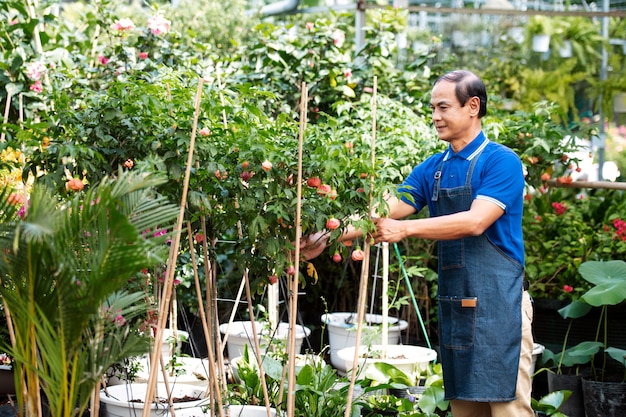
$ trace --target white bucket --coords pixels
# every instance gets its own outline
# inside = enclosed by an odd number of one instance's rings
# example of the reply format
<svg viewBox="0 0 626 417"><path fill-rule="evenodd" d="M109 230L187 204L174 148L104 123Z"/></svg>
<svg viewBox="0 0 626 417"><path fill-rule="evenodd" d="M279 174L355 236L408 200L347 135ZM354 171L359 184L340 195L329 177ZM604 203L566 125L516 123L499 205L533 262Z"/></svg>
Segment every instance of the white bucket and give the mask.
<svg viewBox="0 0 626 417"><path fill-rule="evenodd" d="M112 386L100 391L100 401L104 406L104 417L135 417L143 412L147 388L148 384L138 383L132 383ZM180 384L171 384L171 398L198 398L195 400L174 402L173 407L176 410L203 406L208 404L208 399L204 397L206 389L202 389L196 386ZM157 384L157 395L150 406L150 417L162 417L170 414L167 402L167 392L164 384Z"/></svg>
<svg viewBox="0 0 626 417"><path fill-rule="evenodd" d="M252 323L249 321L236 321L229 324L225 323L219 326L220 331L224 336L228 328L227 352L229 359L244 355L244 346L247 345L251 352L254 352L254 339L252 329ZM289 323L280 323L277 327L276 334L272 335L267 329L267 323L263 322L255 322L255 328L259 337L259 343L263 354L266 351L271 340L277 341L286 345L289 328ZM300 353L302 346L303 340L310 335L311 330L299 324L296 328L296 353Z"/></svg>
<svg viewBox="0 0 626 417"><path fill-rule="evenodd" d="M437 357L436 351L425 347L410 345L390 345L386 346L386 358L379 357L384 347L381 345L373 345L371 346L360 346L358 352L359 357L357 359L360 375L362 376L368 366L378 362L381 362L393 365L407 374L418 374L427 369L429 363L434 361ZM344 348L337 352L337 355L344 365L344 368L349 372L353 366L355 351L356 347L353 346Z"/></svg>
<svg viewBox="0 0 626 417"><path fill-rule="evenodd" d="M337 353L340 350L347 347L355 346L356 342L356 320L357 314L348 312L337 312L322 315L320 320L327 325L330 351L330 359L331 365L341 372L345 372L346 368L344 362L338 358ZM365 321L362 331L361 344L382 344L382 315L376 314L365 314ZM392 317L388 317L389 328L388 326L387 343L390 345L396 345L400 342L401 332L408 327L408 322Z"/></svg>

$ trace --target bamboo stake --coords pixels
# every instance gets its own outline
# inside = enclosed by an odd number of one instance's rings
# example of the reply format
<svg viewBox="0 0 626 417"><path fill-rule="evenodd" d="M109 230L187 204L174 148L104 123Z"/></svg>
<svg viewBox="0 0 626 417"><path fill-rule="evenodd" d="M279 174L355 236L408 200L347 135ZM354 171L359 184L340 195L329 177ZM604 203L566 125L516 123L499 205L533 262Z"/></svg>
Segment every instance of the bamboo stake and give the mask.
<svg viewBox="0 0 626 417"><path fill-rule="evenodd" d="M388 311L389 307L388 298L389 270L389 246L388 242L382 242L382 266L383 270L382 277L382 291L381 289L382 302L382 358L387 358L388 333Z"/></svg>
<svg viewBox="0 0 626 417"><path fill-rule="evenodd" d="M365 235L364 250L364 256L360 278L358 305L357 314L357 328L353 360L345 413L344 417L350 417L355 383L358 371L358 366L359 350L362 333L367 294L367 287L369 276L370 248L370 240ZM372 171L370 183L369 198L369 207L368 216L371 220L372 215L374 183L375 151L376 127L377 77L374 77L373 84L372 109L371 159Z"/></svg>
<svg viewBox="0 0 626 417"><path fill-rule="evenodd" d="M161 341L163 337L163 332L167 317L172 292L174 277L175 265L180 244L180 237L185 211L191 167L192 166L196 134L203 83L203 79L199 77L195 103L195 109L187 161L180 207L177 223L172 244L170 248L170 254L160 306L155 337L155 341ZM157 373L153 367L149 375L148 384L144 406L143 417L149 417L150 413L150 405L154 397L154 392L156 387ZM156 363L161 354L161 343L156 342L151 357L151 363Z"/></svg>
<svg viewBox="0 0 626 417"><path fill-rule="evenodd" d="M295 382L296 338L297 314L300 256L300 243L302 232L301 224L302 174L302 158L304 133L306 126L307 116L308 92L306 83L303 81L301 89L300 118L299 130L298 151L297 188L296 222L295 255L295 273L289 277L289 298L290 304L289 325L288 340L289 338L288 356L289 360L288 363L289 367L288 372L287 412L289 417L293 417L295 412Z"/></svg>
<svg viewBox="0 0 626 417"><path fill-rule="evenodd" d="M210 334L203 304L202 297L202 293L196 263L195 250L193 250L193 240L190 220L187 225L188 238L191 250L190 251L192 265L194 265L194 279L198 301L198 306L204 334L206 342L210 341ZM210 399L212 403L215 399L216 404L217 403L219 415L223 417L223 406L221 398L221 391L219 381L215 367L215 355L212 347L207 343L208 358L209 366L209 371L211 382L207 386L206 393L208 396L212 382L214 388L214 392Z"/></svg>
<svg viewBox="0 0 626 417"><path fill-rule="evenodd" d="M11 101L12 99L12 93L9 89L7 92L7 96L6 100L4 113L3 120L3 124L7 124L9 115ZM3 128L1 135L0 133L0 142L5 142L5 133Z"/></svg>

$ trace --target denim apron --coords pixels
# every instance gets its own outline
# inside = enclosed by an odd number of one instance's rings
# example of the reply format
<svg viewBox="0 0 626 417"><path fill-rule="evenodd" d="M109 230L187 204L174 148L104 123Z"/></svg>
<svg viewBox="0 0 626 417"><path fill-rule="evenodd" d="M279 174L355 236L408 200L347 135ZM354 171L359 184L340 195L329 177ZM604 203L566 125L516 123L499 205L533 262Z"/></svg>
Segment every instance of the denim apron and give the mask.
<svg viewBox="0 0 626 417"><path fill-rule="evenodd" d="M440 359L442 364L446 399L488 402L501 402L515 399L516 386L521 346L521 304L524 270L522 265L502 252L484 235L438 242L439 266L438 284ZM464 186L444 189L440 187L443 160L436 174L432 199L435 207L435 216L439 216L469 210L473 200L471 182L473 171L480 154L471 160Z"/></svg>

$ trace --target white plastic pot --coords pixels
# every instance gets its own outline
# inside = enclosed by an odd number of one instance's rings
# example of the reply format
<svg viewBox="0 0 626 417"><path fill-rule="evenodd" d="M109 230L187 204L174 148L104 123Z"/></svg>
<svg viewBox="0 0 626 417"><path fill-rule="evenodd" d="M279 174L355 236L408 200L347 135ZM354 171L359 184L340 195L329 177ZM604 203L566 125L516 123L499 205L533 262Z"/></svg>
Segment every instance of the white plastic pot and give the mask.
<svg viewBox="0 0 626 417"><path fill-rule="evenodd" d="M100 401L102 405L104 417L135 417L143 413L145 398L148 384L140 383L127 384L112 386L100 391ZM176 415L178 410L203 406L208 404L208 400L205 396L206 387L203 389L196 386L180 384L170 384L172 398L187 398L191 400L187 401L175 401L173 405ZM150 417L161 417L170 415L167 397L167 392L164 384L157 384L157 393L150 407Z"/></svg>
<svg viewBox="0 0 626 417"><path fill-rule="evenodd" d="M356 320L357 314L348 312L336 312L322 315L320 320L327 325L330 351L330 359L331 365L341 373L346 371L344 361L338 358L337 353L340 350L347 347L355 346L356 342ZM362 329L361 344L382 344L382 315L376 314L365 314L365 322ZM401 334L408 326L408 322L392 317L388 317L388 326L387 343L390 345L396 345L400 343Z"/></svg>
<svg viewBox="0 0 626 417"><path fill-rule="evenodd" d="M267 417L267 411L265 406L249 405L232 405L228 407L230 417ZM195 407L175 411L177 417L208 417L211 415L209 410L202 407ZM276 410L271 407L270 412L270 416L276 416ZM217 410L215 410L214 415L217 415ZM225 407L224 411L226 411Z"/></svg>
<svg viewBox="0 0 626 417"><path fill-rule="evenodd" d="M245 344L253 353L255 344L252 329L252 323L249 321L236 321L231 323L229 328L228 323L221 324L219 327L220 331L224 336L228 330L227 350L228 358L234 358L243 355ZM289 323L279 323L275 334L273 335L267 330L267 323L261 322L255 322L255 328L259 337L259 343L263 354L266 350L273 339L286 345L289 328ZM296 328L296 353L300 353L302 346L303 340L310 335L311 330L299 324Z"/></svg>
<svg viewBox="0 0 626 417"><path fill-rule="evenodd" d="M359 346L357 362L359 374L362 375L366 371L367 367L377 362L381 362L393 365L407 374L416 374L427 369L429 363L434 361L437 357L436 351L425 347L410 345L388 345L385 358L380 357L383 347L382 345L374 345L370 346ZM356 346L340 349L337 353L338 358L342 361L347 372L352 370Z"/></svg>
<svg viewBox="0 0 626 417"><path fill-rule="evenodd" d="M539 356L541 356L545 349L545 346L537 343L533 343L532 360L531 367L529 370L529 374L532 378L535 372L536 364L537 361Z"/></svg>

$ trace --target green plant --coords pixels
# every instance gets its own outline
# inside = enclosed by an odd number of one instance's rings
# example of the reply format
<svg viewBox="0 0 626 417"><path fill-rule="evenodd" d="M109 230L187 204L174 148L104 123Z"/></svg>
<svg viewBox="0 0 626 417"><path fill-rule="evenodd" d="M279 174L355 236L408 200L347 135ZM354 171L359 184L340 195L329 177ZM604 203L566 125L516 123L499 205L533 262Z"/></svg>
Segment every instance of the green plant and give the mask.
<svg viewBox="0 0 626 417"><path fill-rule="evenodd" d="M117 179L106 179L86 192L80 192L67 201L61 201L42 186L36 185L27 204L21 208L10 204L5 190L0 196L0 243L3 255L0 259L0 293L7 309L11 314L15 343L6 350L15 358L14 367L23 390L18 389L18 409L24 409L27 415L36 415L40 400L39 387L46 397L53 416L74 416L85 410L93 393L107 369L124 358L145 353L149 348L148 336L142 331L147 307L144 292L124 292L125 287L143 268L165 261L168 250L163 238L144 232L169 225L177 213L177 208L152 192L164 180L161 176L119 172Z"/></svg>
<svg viewBox="0 0 626 417"><path fill-rule="evenodd" d="M295 401L295 415L311 417L340 417L344 415L347 404L348 385L345 380L337 376L336 370L324 362L321 356L311 355L305 355L303 360L296 362ZM264 395L260 370L256 360L245 346L243 355L237 363L237 376L234 383L229 384L228 394L226 400L233 404L248 404L255 405L264 403ZM288 386L285 369L287 358L283 357L276 357L272 354L263 356L263 367L270 406L280 410L285 410L287 398L285 393ZM356 406L351 415L356 415Z"/></svg>
<svg viewBox="0 0 626 417"><path fill-rule="evenodd" d="M448 401L444 399L445 395L442 367L440 363L429 363L426 369L413 373L408 373L391 364L380 362L374 362L366 371L360 384L371 389L384 389L384 388L396 390L408 389L410 387L424 387L424 391L420 394L412 395L409 390L408 398L413 405L411 410L421 413L416 415L428 417L445 414L450 409Z"/></svg>
<svg viewBox="0 0 626 417"><path fill-rule="evenodd" d="M566 415L558 411L559 407L569 398L572 392L568 390L552 391L539 399L531 398L532 409L536 411L538 416L568 417Z"/></svg>
<svg viewBox="0 0 626 417"><path fill-rule="evenodd" d="M613 259L621 257L626 249L623 221L620 217L626 200L623 193L609 190L596 190L586 195L578 193L574 190L541 186L537 191L528 194L525 202L523 222L526 256L526 275L531 283L531 294L536 297L571 300L579 299L585 292L591 288L591 284L579 274L578 269L583 262Z"/></svg>
<svg viewBox="0 0 626 417"><path fill-rule="evenodd" d="M579 271L583 278L593 285L580 299L592 306L601 308L601 312L596 335L596 341L602 341L604 353L617 361L622 367L622 381L626 381L626 363L625 358L626 350L607 346L607 337L609 332L607 315L608 311L608 306L623 303L626 299L626 262L618 259L604 262L596 261L588 261L580 265ZM601 359L601 365L598 373L592 359L592 376L601 382L605 379L607 371L607 358L604 354Z"/></svg>
<svg viewBox="0 0 626 417"><path fill-rule="evenodd" d="M578 374L578 366L590 364L592 377L603 382L607 373L607 356L621 364L623 373L622 380L626 382L626 350L608 346L608 306L622 303L626 298L626 262L619 260L609 261L585 261L579 267L579 272L583 279L592 285L578 300L574 300L570 304L559 310L562 317L571 319L564 341L562 351L557 355L547 349L544 352L542 359L546 364L552 364L556 366L556 373L564 373L564 367L574 368ZM599 307L600 311L595 340L582 342L567 349L567 340L573 319L586 315L594 307ZM596 366L594 362L601 351L601 366Z"/></svg>

